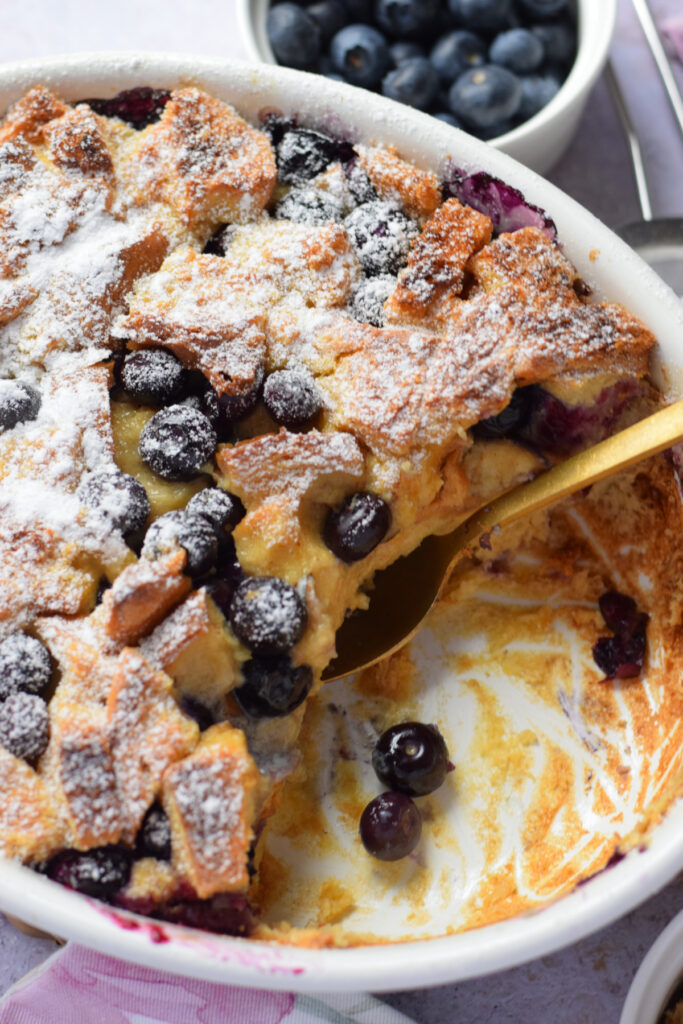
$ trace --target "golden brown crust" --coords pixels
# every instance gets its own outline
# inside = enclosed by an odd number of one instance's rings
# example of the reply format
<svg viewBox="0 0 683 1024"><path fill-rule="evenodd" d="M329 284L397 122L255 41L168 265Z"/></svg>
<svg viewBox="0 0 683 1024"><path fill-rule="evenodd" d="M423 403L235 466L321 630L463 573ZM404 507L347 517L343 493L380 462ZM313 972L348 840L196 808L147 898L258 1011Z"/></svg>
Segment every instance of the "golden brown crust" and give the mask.
<svg viewBox="0 0 683 1024"><path fill-rule="evenodd" d="M153 629L190 590L192 581L183 574L186 561L186 553L181 547L153 561L142 560L121 572L110 589L105 592L102 602L104 630L110 638L121 644L134 644Z"/></svg>
<svg viewBox="0 0 683 1024"><path fill-rule="evenodd" d="M193 88L175 90L159 121L142 131L134 153L132 171L142 201L147 201L150 195L169 204L191 229L209 233L219 224L252 218L267 205L276 177L275 161L268 137L252 128L227 105Z"/></svg>
<svg viewBox="0 0 683 1024"><path fill-rule="evenodd" d="M50 155L55 164L65 171L76 171L85 176L100 176L110 180L113 175L113 163L102 126L104 120L95 115L85 104L66 111L61 117L57 117L47 123L43 131Z"/></svg>
<svg viewBox="0 0 683 1024"><path fill-rule="evenodd" d="M442 200L439 177L432 171L424 171L401 159L393 146L382 149L358 146L359 162L368 175L373 186L381 199L398 204L407 215L419 220L425 220L438 208Z"/></svg>
<svg viewBox="0 0 683 1024"><path fill-rule="evenodd" d="M53 92L42 86L36 86L28 91L21 99L11 107L0 127L0 143L20 137L31 143L38 143L42 141L43 128L48 122L65 114L69 109Z"/></svg>

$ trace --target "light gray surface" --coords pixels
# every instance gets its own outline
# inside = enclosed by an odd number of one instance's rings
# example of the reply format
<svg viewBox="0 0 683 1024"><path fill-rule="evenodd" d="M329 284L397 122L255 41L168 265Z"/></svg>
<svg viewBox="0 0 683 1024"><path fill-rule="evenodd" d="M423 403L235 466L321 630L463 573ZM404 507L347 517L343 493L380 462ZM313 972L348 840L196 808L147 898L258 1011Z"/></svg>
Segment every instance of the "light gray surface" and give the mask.
<svg viewBox="0 0 683 1024"><path fill-rule="evenodd" d="M525 966L489 978L417 992L384 996L392 1005L424 1024L617 1024L628 986L648 947L683 905L682 875L659 895L619 922L571 948ZM128 0L100 4L87 0L4 0L0 62L55 53L103 49L150 49L230 57L243 57L232 0L178 0L171 2ZM628 0L621 0L613 58L629 100L644 149L650 187L657 215L683 215L683 143ZM578 136L549 178L614 228L638 217L638 206L626 149L603 81L592 94ZM0 993L57 948L52 942L20 935L0 915ZM650 0L657 17L683 12L683 0ZM677 76L683 86L683 68L677 67Z"/></svg>

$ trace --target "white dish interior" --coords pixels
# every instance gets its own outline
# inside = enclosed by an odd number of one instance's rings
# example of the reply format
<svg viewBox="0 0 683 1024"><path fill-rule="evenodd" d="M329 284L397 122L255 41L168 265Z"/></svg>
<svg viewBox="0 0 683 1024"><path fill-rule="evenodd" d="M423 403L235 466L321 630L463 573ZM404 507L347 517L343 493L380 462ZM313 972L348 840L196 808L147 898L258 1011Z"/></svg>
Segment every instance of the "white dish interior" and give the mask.
<svg viewBox="0 0 683 1024"><path fill-rule="evenodd" d="M665 885L683 866L683 802L678 802L654 832L650 845L539 912L451 937L351 949L308 950L226 938L168 925L159 928L68 891L16 863L3 862L0 878L0 907L35 926L117 956L179 974L244 985L295 990L385 990L437 984L504 969L566 945L616 919ZM193 83L234 104L243 115L254 119L265 106L300 115L306 122L350 131L354 139L395 144L404 156L420 166L442 170L449 158L462 168L488 171L516 187L553 217L567 253L598 296L621 302L643 319L660 341L660 383L676 395L683 391L683 306L650 269L596 219L548 183L503 154L431 118L362 91L278 67L258 67L191 58L140 54L99 54L7 65L0 70L0 106L3 110L32 84L45 83L68 99L112 95L122 89L146 83L160 88Z"/></svg>

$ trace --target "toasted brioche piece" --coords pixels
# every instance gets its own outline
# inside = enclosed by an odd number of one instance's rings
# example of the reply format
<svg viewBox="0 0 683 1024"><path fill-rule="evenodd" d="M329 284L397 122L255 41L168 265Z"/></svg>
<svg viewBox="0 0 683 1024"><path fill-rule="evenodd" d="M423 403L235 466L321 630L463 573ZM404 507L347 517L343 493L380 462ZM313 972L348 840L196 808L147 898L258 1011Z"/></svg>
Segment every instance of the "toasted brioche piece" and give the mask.
<svg viewBox="0 0 683 1024"><path fill-rule="evenodd" d="M48 122L65 114L69 108L56 95L44 86L36 86L28 91L24 96L11 107L0 126L0 144L6 141L22 138L28 142L37 143L42 142L43 128Z"/></svg>
<svg viewBox="0 0 683 1024"><path fill-rule="evenodd" d="M263 781L248 750L244 733L226 723L211 727L203 733L196 749L190 756L167 769L163 777L162 801L171 824L173 863L181 875L189 881L199 896L204 898L219 892L237 892L245 890L248 884L247 858L253 835L252 826L262 800Z"/></svg>
<svg viewBox="0 0 683 1024"><path fill-rule="evenodd" d="M159 121L142 131L133 148L128 171L139 202L146 203L151 197L169 204L191 230L208 234L220 224L251 219L264 209L270 197L276 176L275 158L267 136L247 124L230 106L194 88L175 90Z"/></svg>
<svg viewBox="0 0 683 1024"><path fill-rule="evenodd" d="M473 276L476 283L486 291L509 285L521 284L540 293L555 292L570 306L578 301L574 287L579 278L578 272L562 253L558 245L550 240L539 228L527 227L514 232L501 234L494 241L472 253L466 268Z"/></svg>
<svg viewBox="0 0 683 1024"><path fill-rule="evenodd" d="M67 111L60 117L54 118L45 125L43 132L50 156L55 165L65 172L75 172L87 177L96 177L111 181L114 171L112 157L107 144L107 122L94 113L87 105L80 105Z"/></svg>
<svg viewBox="0 0 683 1024"><path fill-rule="evenodd" d="M142 560L124 570L105 594L102 601L104 631L113 639L122 644L133 644L154 628L187 593L191 587L191 580L182 574L186 563L186 552L180 547L153 561Z"/></svg>
<svg viewBox="0 0 683 1024"><path fill-rule="evenodd" d="M0 788L3 795L0 804L0 851L4 857L20 859L25 862L37 862L45 860L63 846L65 841L65 830L48 789L34 769L24 761L15 757L0 746Z"/></svg>
<svg viewBox="0 0 683 1024"><path fill-rule="evenodd" d="M426 220L439 206L442 200L439 177L433 172L422 170L400 158L396 149L390 146L385 149L357 146L360 164L366 172L380 198L397 204L408 216L421 221Z"/></svg>

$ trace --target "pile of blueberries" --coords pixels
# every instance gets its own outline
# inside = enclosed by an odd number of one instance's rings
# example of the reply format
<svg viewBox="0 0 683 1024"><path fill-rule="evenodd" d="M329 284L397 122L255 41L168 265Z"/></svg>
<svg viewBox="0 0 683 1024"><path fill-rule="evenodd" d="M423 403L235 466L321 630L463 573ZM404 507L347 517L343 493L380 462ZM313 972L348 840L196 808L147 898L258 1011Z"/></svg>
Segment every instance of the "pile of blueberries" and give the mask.
<svg viewBox="0 0 683 1024"><path fill-rule="evenodd" d="M550 102L567 76L576 55L577 34L570 0L315 0L307 3L279 2L272 4L267 17L267 33L277 61L288 66L320 73L332 79L377 91L388 97L433 114L440 119L484 139L496 138L532 117Z"/></svg>

